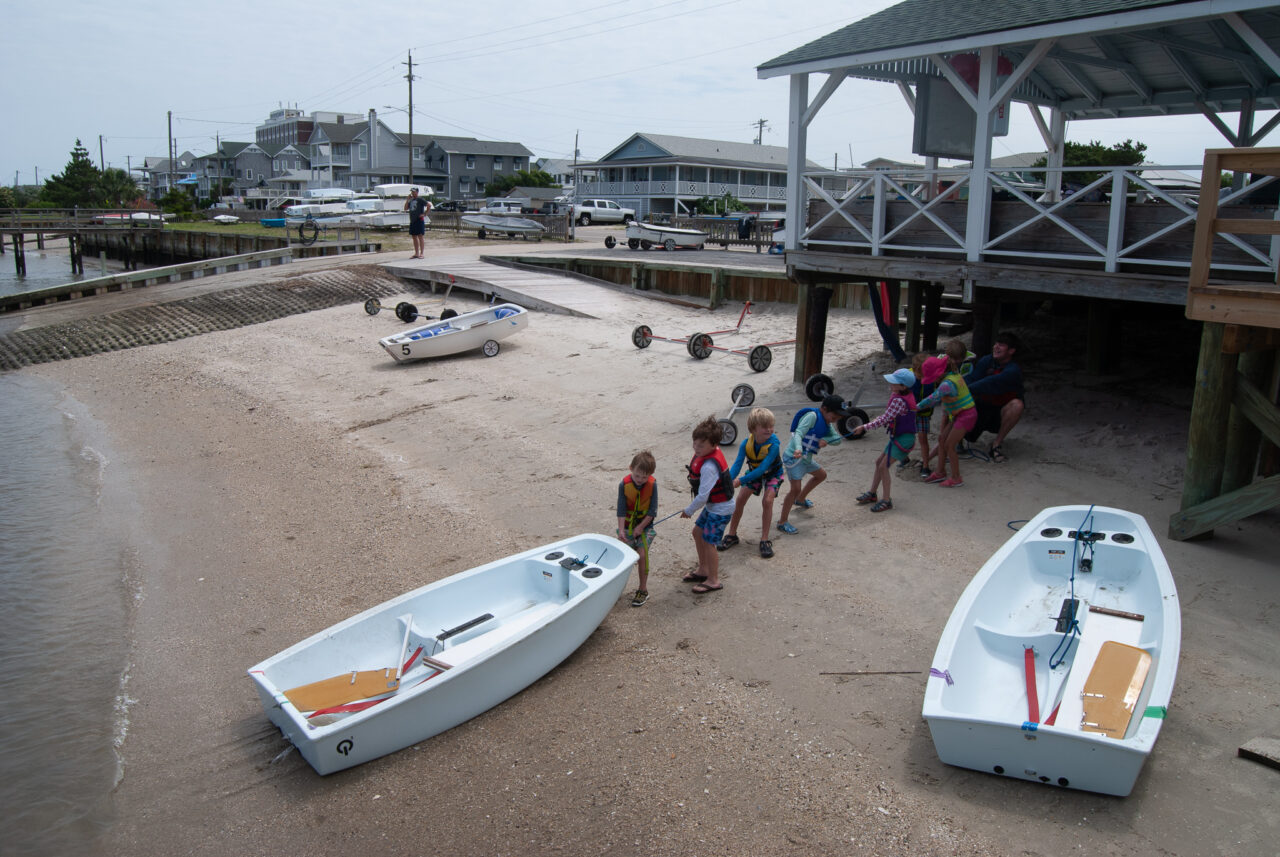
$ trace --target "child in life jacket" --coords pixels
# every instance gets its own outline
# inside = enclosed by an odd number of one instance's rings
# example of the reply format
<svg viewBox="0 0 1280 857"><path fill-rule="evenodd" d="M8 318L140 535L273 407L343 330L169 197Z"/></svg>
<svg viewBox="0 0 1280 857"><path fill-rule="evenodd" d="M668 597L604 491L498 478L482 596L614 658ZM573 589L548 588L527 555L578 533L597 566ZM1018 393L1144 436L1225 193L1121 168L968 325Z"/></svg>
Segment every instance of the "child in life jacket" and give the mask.
<svg viewBox="0 0 1280 857"><path fill-rule="evenodd" d="M933 408L918 408L916 412L916 445L921 454L920 467L920 478L927 478L933 470L929 462L937 452L936 448L931 451L929 437ZM918 352L913 355L911 369L916 380L911 391L916 402L922 401L934 391L934 385L924 383L921 377L924 362L930 355L926 352Z"/></svg>
<svg viewBox="0 0 1280 857"><path fill-rule="evenodd" d="M727 532L717 549L721 552L739 544L737 529L747 502L752 494L762 497L762 524L759 552L764 559L774 555L770 534L773 503L784 477L781 461L781 444L775 433L775 415L767 408L754 408L747 419L748 436L741 445L736 459L729 472L738 491L732 516ZM745 464L747 472L741 472Z"/></svg>
<svg viewBox="0 0 1280 857"><path fill-rule="evenodd" d="M806 498L817 485L826 479L827 472L813 460L819 450L829 445L839 444L842 438L836 426L836 420L844 415L844 403L837 395L827 395L818 407L803 408L793 417L791 438L782 458L789 489L785 497L777 529L788 534L795 534L799 531L787 520L792 507L812 508L813 503ZM801 481L807 473L812 475L802 488Z"/></svg>
<svg viewBox="0 0 1280 857"><path fill-rule="evenodd" d="M935 357L925 360L922 371L922 380L926 383L937 383L937 389L917 405L920 409L941 403L947 415L939 437L938 468L924 480L928 483L935 483L948 488L959 487L964 484L960 474L958 453L956 447L961 438L975 425L977 413L973 399L958 369L947 357ZM948 462L951 467L951 477L947 475L946 469Z"/></svg>
<svg viewBox="0 0 1280 857"><path fill-rule="evenodd" d="M693 458L687 467L693 500L681 513L681 518L690 518L701 509L692 532L698 559L698 569L683 577L683 581L697 584L691 590L696 594L715 592L724 588L719 578L718 545L733 511L732 482L725 459L718 445L723 435L723 430L713 415L696 425L692 433Z"/></svg>
<svg viewBox="0 0 1280 857"><path fill-rule="evenodd" d="M656 534L653 526L658 506L658 489L654 475L656 463L652 453L647 450L636 453L631 462L628 474L619 484L617 502L618 538L635 548L639 555L637 567L638 577L638 587L631 602L632 607L642 606L648 599L647 583L649 571L649 554L648 549Z"/></svg>
<svg viewBox="0 0 1280 857"><path fill-rule="evenodd" d="M904 367L882 377L891 385L891 394L883 414L871 421L854 429L855 436L861 436L871 429L884 426L888 429L889 441L883 452L877 459L871 488L856 498L858 505L871 504L871 512L881 512L894 508L890 497L891 483L891 465L894 460L901 462L908 460L910 452L914 446L916 433L915 400L910 388L914 385L916 379L912 371ZM877 496L877 490L883 485L883 498Z"/></svg>

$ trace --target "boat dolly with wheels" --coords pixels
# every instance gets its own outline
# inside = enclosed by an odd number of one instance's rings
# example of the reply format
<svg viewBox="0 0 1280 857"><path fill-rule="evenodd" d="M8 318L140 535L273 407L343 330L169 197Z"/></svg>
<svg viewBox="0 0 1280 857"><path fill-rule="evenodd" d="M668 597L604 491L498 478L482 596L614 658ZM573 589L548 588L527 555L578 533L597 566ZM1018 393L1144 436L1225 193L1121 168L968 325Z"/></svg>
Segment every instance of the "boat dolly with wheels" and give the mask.
<svg viewBox="0 0 1280 857"><path fill-rule="evenodd" d="M843 409L848 413L837 420L836 428L845 439L858 439L853 430L870 421L869 413L858 406L868 380L875 372L874 362L869 368L852 399L843 401ZM721 445L731 445L737 441L738 429L733 419L736 413L752 406L755 402L755 390L748 384L743 383L734 387L731 393L732 406L726 416L718 420L722 430ZM806 380L805 391L808 402L775 406L780 411L809 407L811 402L819 402L828 395L835 395L833 380L828 376L817 372ZM882 409L880 405L872 408Z"/></svg>
<svg viewBox="0 0 1280 857"><path fill-rule="evenodd" d="M639 325L632 332L631 338L634 345L639 349L647 348L652 341L659 341L684 344L688 353L696 359L702 360L710 356L713 351L717 351L746 356L752 369L758 372L764 372L772 362L771 346L794 344L794 339L757 345L749 349L732 349L714 345L713 335L740 333L746 315L750 314L751 301L746 301L736 327L724 330L707 332L697 332L686 338L672 338L655 335L647 325Z"/></svg>

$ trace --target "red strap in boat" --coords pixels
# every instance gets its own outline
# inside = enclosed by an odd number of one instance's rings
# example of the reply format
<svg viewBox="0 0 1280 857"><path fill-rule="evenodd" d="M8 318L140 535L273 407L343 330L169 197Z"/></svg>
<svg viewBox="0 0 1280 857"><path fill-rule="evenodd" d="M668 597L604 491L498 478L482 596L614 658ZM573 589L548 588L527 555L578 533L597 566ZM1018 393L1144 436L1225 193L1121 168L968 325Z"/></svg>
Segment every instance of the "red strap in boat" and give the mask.
<svg viewBox="0 0 1280 857"><path fill-rule="evenodd" d="M327 714L342 713L348 713L362 711L385 700L390 697L383 697L375 699L366 700L335 706L317 710L308 715L308 719Z"/></svg>
<svg viewBox="0 0 1280 857"><path fill-rule="evenodd" d="M1060 708L1060 702L1053 710L1049 717L1046 719L1045 724L1048 725L1055 725L1056 717Z"/></svg>
<svg viewBox="0 0 1280 857"><path fill-rule="evenodd" d="M401 674L408 672L412 665L423 651L423 647L420 645L403 665L401 672Z"/></svg>
<svg viewBox="0 0 1280 857"><path fill-rule="evenodd" d="M1035 656L1033 647L1026 647L1024 651L1024 662L1025 680L1028 704L1028 720L1032 723L1039 723L1039 707L1034 658Z"/></svg>

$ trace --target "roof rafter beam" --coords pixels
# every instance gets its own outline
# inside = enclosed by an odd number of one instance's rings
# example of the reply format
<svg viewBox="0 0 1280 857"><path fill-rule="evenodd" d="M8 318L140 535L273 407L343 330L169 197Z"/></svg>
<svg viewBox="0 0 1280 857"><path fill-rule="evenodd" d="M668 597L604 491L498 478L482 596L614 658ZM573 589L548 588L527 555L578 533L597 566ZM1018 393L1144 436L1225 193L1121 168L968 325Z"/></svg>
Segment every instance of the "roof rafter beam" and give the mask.
<svg viewBox="0 0 1280 857"><path fill-rule="evenodd" d="M1042 39L1018 62L1013 71L991 96L991 103L999 103L1010 97L1011 93L1031 72L1052 48L1056 39ZM977 112L978 102L976 91L956 73L950 62L939 54L932 54L929 58L934 65L949 81L970 107Z"/></svg>
<svg viewBox="0 0 1280 857"><path fill-rule="evenodd" d="M1097 106L1101 105L1103 94L1088 78L1080 67L1075 64L1053 56L1054 60L1091 104Z"/></svg>
<svg viewBox="0 0 1280 857"><path fill-rule="evenodd" d="M1063 98L1064 94L1054 86L1036 69L1032 69L1028 74L1026 80L1040 91L1045 101L1056 103ZM1019 63L1023 60L1024 56L1021 52L1011 49L1001 51L1015 63Z"/></svg>
<svg viewBox="0 0 1280 857"><path fill-rule="evenodd" d="M825 103L848 76L848 69L840 69L830 73L818 94L814 98L804 110L800 121L807 127Z"/></svg>
<svg viewBox="0 0 1280 857"><path fill-rule="evenodd" d="M1203 102L1198 101L1197 105L1202 113L1210 122L1227 140L1233 148L1239 148L1244 145L1240 140L1239 135L1231 130L1216 113L1208 105Z"/></svg>
<svg viewBox="0 0 1280 857"><path fill-rule="evenodd" d="M1148 100L1152 97L1153 89L1143 77L1138 69L1131 64L1125 63L1130 68L1120 70L1123 76L1136 93ZM1119 60L1124 56L1122 52L1109 37L1101 36L1094 36L1091 41L1110 59Z"/></svg>
<svg viewBox="0 0 1280 857"><path fill-rule="evenodd" d="M1222 18L1240 37L1255 55L1270 68L1273 73L1280 77L1280 57L1237 13L1223 13Z"/></svg>
<svg viewBox="0 0 1280 857"><path fill-rule="evenodd" d="M1190 62L1183 54L1167 45L1160 45L1170 62L1199 100L1203 100L1206 88L1202 79L1197 71L1191 66Z"/></svg>
<svg viewBox="0 0 1280 857"><path fill-rule="evenodd" d="M1142 40L1184 53L1197 53L1242 64L1256 65L1259 61L1254 55L1222 46L1214 46L1205 42L1198 42L1171 35L1161 29L1154 29L1135 34Z"/></svg>
<svg viewBox="0 0 1280 857"><path fill-rule="evenodd" d="M1209 27L1222 44L1237 51L1242 47L1247 51L1247 47L1229 25L1220 19L1213 19L1208 22ZM1259 63L1255 61L1249 62L1237 62L1236 66L1253 88L1261 88L1265 82L1259 70Z"/></svg>

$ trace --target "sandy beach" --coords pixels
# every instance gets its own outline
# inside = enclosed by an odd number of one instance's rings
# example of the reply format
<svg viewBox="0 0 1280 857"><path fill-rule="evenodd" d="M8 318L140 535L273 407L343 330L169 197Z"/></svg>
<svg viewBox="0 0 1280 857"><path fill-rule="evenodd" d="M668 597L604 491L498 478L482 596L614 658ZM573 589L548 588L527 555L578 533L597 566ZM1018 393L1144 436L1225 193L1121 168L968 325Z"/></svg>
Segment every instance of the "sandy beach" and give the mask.
<svg viewBox="0 0 1280 857"><path fill-rule="evenodd" d="M830 479L813 494L814 509L792 514L799 535L774 534L775 558L758 557L759 505L750 505L740 531L744 544L721 555L724 591L695 597L679 578L696 565L689 523L673 518L658 529L648 605L633 610L624 598L582 648L545 678L493 710L431 740L340 774L319 778L266 719L244 671L259 660L351 614L446 575L577 532L613 532L615 487L638 449L655 453L664 514L685 503L691 427L706 415L727 413L734 385L748 382L785 429L805 394L792 379L793 351L777 347L769 372L756 374L741 357L719 354L698 362L672 344L635 349L629 333L640 322L667 336L734 326L740 304L712 312L631 297L625 316L591 319L539 312L498 354L395 365L376 341L403 326L388 313L369 317L357 303L171 342L22 369L61 385L109 428L114 470L136 500L140 577L133 631L124 778L111 797L116 821L102 852L113 855L353 853L640 855L1214 855L1270 853L1280 832L1280 772L1235 757L1251 737L1280 735L1276 682L1280 661L1280 514L1264 513L1192 544L1163 539L1178 503L1192 378L1184 373L1167 386L1151 382L1158 369L1136 360L1117 378L1086 378L1077 354L1045 333L1036 339L1027 416L1005 445L1010 462L963 461L965 487L951 490L896 478L891 513L871 515L852 498L869 485L881 435L823 451ZM1046 506L1070 503L1116 506L1143 514L1161 539L1184 605L1182 657L1172 708L1133 795L1118 799L1012 781L940 764L919 709L938 634L965 583L1019 522ZM854 387L868 358L886 362L869 312L832 310L824 369L842 391ZM756 306L743 343L794 336L794 305ZM266 284L322 265L226 275ZM481 307L479 296L454 292L449 305L461 311ZM406 286L404 296L429 312L436 298ZM825 676L822 671L919 671L903 675ZM866 398L884 401L883 383Z"/></svg>

